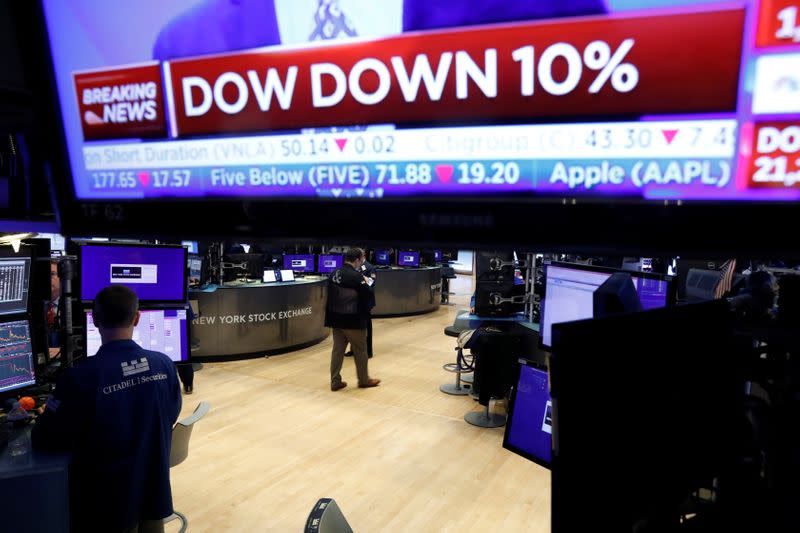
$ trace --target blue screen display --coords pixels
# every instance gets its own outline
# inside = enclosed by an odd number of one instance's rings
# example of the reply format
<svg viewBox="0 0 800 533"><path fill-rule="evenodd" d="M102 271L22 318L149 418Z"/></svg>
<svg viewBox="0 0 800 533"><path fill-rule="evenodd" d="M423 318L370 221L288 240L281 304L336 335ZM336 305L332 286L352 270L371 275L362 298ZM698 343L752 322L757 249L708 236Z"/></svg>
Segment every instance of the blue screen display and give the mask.
<svg viewBox="0 0 800 533"><path fill-rule="evenodd" d="M286 270L291 270L297 272L314 272L315 268L315 257L311 254L301 254L303 255L294 254L292 255L284 255L283 268Z"/></svg>
<svg viewBox="0 0 800 533"><path fill-rule="evenodd" d="M513 410L506 437L505 447L519 453L520 451L532 457L538 462L548 466L551 460L552 442L552 404L549 391L547 372L526 365L522 365L513 405Z"/></svg>
<svg viewBox="0 0 800 533"><path fill-rule="evenodd" d="M112 284L119 284L131 288L141 301L181 302L185 300L187 260L187 249L182 247L111 246L95 245L81 247L81 299L89 301L94 299L99 291Z"/></svg>

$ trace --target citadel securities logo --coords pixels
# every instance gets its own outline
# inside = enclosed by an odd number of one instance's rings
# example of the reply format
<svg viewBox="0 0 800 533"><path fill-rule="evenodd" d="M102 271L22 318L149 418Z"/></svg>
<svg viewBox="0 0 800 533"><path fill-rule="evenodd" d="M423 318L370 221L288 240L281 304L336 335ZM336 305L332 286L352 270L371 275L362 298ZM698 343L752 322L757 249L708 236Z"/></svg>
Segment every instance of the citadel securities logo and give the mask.
<svg viewBox="0 0 800 533"><path fill-rule="evenodd" d="M161 70L157 62L139 65L74 73L74 77L81 121L85 140L121 138L165 137L166 129L162 85Z"/></svg>

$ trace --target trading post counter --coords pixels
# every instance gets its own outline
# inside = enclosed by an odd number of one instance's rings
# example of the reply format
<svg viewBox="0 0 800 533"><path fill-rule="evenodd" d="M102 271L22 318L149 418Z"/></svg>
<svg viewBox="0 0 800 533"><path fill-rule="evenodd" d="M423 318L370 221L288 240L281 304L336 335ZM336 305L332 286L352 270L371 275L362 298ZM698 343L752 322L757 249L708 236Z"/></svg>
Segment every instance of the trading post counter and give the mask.
<svg viewBox="0 0 800 533"><path fill-rule="evenodd" d="M440 307L442 286L441 281L441 267L404 268L379 269L376 273L375 293L376 305L371 312L373 317L382 317L421 314L434 311Z"/></svg>
<svg viewBox="0 0 800 533"><path fill-rule="evenodd" d="M199 344L199 349L192 351L192 358L201 361L215 361L250 358L302 348L322 341L330 331L324 327L325 309L327 294L327 277L310 276L291 282L266 284L238 282L190 291L190 301L196 316L192 323L192 344Z"/></svg>

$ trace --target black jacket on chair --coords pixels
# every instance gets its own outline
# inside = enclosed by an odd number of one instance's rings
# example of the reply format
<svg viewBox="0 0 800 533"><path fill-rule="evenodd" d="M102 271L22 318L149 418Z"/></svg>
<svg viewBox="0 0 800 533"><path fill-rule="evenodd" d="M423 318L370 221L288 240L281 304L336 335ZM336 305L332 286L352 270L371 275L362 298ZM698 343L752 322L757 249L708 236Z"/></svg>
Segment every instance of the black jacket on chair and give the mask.
<svg viewBox="0 0 800 533"><path fill-rule="evenodd" d="M338 329L366 329L369 321L371 292L361 272L356 271L350 264L346 264L341 268L335 271L329 276L328 291L328 296L325 321L325 326Z"/></svg>

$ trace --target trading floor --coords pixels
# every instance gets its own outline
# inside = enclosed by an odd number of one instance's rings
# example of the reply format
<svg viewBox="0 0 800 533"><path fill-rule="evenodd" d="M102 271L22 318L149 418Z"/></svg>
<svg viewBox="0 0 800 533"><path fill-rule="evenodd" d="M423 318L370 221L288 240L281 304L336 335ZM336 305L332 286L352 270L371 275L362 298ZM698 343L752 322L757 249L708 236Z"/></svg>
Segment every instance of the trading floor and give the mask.
<svg viewBox="0 0 800 533"><path fill-rule="evenodd" d="M473 277L460 275L451 286L453 304L432 313L411 317L374 320L375 357L370 362L370 374L383 380L380 387L362 390L352 385L336 393L330 391L329 374L331 339L306 349L272 357L225 363L206 363L196 377L195 394L185 397L182 416L189 415L199 401L209 401L214 409L194 428L189 459L171 471L175 508L190 517L192 531L299 531L317 499L330 496L336 500L354 531L509 531L544 532L550 530L550 471L502 448L503 428L485 429L466 424L462 416L479 405L468 396L450 396L439 392L439 385L453 379L441 366L454 360L455 339L443 335L443 328L452 324L458 310L468 308ZM354 385L355 373L352 358L346 359L342 377ZM179 530L176 522L167 525L167 532Z"/></svg>

